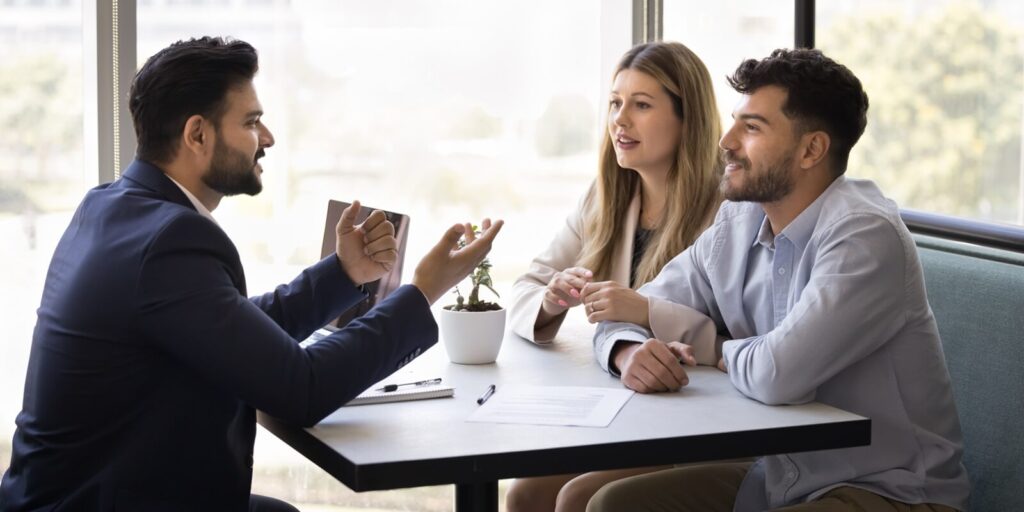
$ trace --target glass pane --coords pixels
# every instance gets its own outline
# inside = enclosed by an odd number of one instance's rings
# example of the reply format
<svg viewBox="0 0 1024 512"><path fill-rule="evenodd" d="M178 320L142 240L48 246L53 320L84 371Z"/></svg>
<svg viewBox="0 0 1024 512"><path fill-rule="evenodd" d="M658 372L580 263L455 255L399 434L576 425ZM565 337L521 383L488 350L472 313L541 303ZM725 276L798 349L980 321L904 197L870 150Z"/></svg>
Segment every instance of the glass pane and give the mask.
<svg viewBox="0 0 1024 512"><path fill-rule="evenodd" d="M0 138L0 260L0 325L4 326L4 335L0 337L0 475L8 468L15 417L21 408L26 366L43 283L51 255L84 192L97 183L97 170L83 168L82 9L80 0L54 2L9 2L0 4L0 123L4 136Z"/></svg>
<svg viewBox="0 0 1024 512"><path fill-rule="evenodd" d="M263 161L265 189L259 197L226 198L213 214L239 247L252 293L268 290L319 258L327 199L361 202L411 215L411 227L404 277L408 282L420 257L454 221L480 220L485 215L504 218L507 224L491 256L496 289L504 296L569 213L596 174L597 150L611 65L629 46L629 5L587 0L492 2L466 0L249 2L155 1L139 3L138 52L140 64L157 50L178 39L204 35L229 35L248 41L260 51L261 62L255 85L265 110L264 121L277 138ZM451 510L451 489L447 487L355 495L260 429L254 490L301 504L331 503L344 506L420 510Z"/></svg>
<svg viewBox="0 0 1024 512"><path fill-rule="evenodd" d="M867 132L851 154L850 174L878 180L884 190L904 207L1005 223L1024 224L1024 166L1021 159L1022 115L1022 30L1024 26L1024 3L1009 1L977 2L971 1L860 0L818 2L817 37L820 48L849 67L861 78L871 100Z"/></svg>
<svg viewBox="0 0 1024 512"><path fill-rule="evenodd" d="M776 48L792 47L794 39L794 7L791 1L725 0L717 2L703 2L691 0L664 0L664 39L683 43L698 55L708 68L715 88L716 97L725 127L731 124L731 114L740 96L728 85L725 77L729 76L743 60L750 58L763 58Z"/></svg>

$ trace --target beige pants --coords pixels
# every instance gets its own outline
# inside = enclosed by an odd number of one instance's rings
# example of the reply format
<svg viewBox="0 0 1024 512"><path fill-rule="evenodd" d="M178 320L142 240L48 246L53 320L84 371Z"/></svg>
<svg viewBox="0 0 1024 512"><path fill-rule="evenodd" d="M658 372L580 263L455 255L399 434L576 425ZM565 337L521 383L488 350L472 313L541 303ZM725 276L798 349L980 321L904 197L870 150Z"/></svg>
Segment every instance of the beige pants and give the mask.
<svg viewBox="0 0 1024 512"><path fill-rule="evenodd" d="M686 466L623 479L609 484L600 489L590 501L587 512L645 511L656 512L731 512L741 482L750 466L749 462ZM828 492L814 501L777 509L786 512L827 512L838 511L861 512L956 512L952 508L940 505L922 504L908 504L888 499L864 490L852 487L840 487Z"/></svg>

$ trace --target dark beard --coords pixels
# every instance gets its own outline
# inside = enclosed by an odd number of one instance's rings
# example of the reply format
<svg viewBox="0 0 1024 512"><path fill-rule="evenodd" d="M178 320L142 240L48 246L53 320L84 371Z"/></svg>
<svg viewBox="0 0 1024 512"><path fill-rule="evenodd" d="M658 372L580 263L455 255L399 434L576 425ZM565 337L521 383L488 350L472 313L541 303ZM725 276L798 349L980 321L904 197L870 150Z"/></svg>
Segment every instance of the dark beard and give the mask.
<svg viewBox="0 0 1024 512"><path fill-rule="evenodd" d="M792 192L794 186L789 171L793 164L794 158L790 156L763 168L762 172L751 173L751 162L746 159L737 159L727 150L725 157L727 162L740 164L745 171L745 179L742 188L736 189L727 188L725 178L723 178L721 189L726 200L740 202L746 202L769 203L779 201Z"/></svg>
<svg viewBox="0 0 1024 512"><path fill-rule="evenodd" d="M242 152L233 150L220 140L218 140L214 149L214 153L209 170L202 177L202 181L210 188L226 196L245 194L252 196L256 195L262 191L262 182L255 168L256 164L255 160L263 156L264 152L262 148L257 152L255 159L249 157Z"/></svg>

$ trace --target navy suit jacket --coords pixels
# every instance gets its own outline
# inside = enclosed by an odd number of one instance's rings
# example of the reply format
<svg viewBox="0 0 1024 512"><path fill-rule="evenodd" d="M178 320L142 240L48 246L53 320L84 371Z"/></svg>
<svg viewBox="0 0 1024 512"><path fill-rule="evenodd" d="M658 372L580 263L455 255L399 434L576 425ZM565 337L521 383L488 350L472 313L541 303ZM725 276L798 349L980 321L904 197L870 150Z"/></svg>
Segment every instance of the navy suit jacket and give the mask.
<svg viewBox="0 0 1024 512"><path fill-rule="evenodd" d="M56 248L46 280L33 338L22 411L17 417L11 464L0 485L0 510L248 510L256 409L297 424L312 426L370 385L387 376L437 341L437 328L423 294L412 286L402 286L370 311L331 336L303 350L297 343L363 297L333 255L303 271L293 282L248 300L242 267L235 247L220 227L197 212L180 189L155 166L135 160L118 181L89 191Z"/></svg>

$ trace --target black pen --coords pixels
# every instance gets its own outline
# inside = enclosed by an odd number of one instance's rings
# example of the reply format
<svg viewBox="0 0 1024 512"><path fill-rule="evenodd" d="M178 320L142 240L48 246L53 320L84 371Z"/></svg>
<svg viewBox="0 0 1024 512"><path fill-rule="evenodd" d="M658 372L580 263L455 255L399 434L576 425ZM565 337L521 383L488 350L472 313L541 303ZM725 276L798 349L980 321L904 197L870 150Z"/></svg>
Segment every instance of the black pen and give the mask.
<svg viewBox="0 0 1024 512"><path fill-rule="evenodd" d="M496 389L496 385L492 384L487 389L477 400L478 405L481 405L489 399L494 393Z"/></svg>
<svg viewBox="0 0 1024 512"><path fill-rule="evenodd" d="M397 384L388 384L382 387L375 389L375 391L388 392L396 391L399 387L406 386L421 386L425 385L438 384L442 382L442 378L436 378L414 382Z"/></svg>

